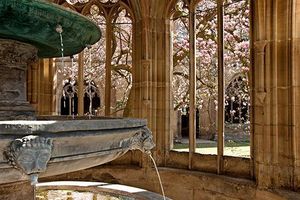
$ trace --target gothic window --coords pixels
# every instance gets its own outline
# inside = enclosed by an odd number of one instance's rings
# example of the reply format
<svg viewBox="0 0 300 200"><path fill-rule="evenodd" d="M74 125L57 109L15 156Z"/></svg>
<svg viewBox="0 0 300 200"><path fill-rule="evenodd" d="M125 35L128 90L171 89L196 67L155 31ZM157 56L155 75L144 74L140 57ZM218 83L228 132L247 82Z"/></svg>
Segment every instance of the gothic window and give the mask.
<svg viewBox="0 0 300 200"><path fill-rule="evenodd" d="M77 107L78 103L77 90L76 83L71 81L72 80L68 80L64 85L61 99L61 103L60 114L63 115L76 115L78 111L77 112L78 105Z"/></svg>
<svg viewBox="0 0 300 200"><path fill-rule="evenodd" d="M249 86L247 81L247 77L242 75L243 76L238 76L233 79L226 88L225 97L225 122L228 124L233 125L238 124L243 125L243 124L247 125L249 122Z"/></svg>
<svg viewBox="0 0 300 200"><path fill-rule="evenodd" d="M97 43L89 47L84 50L84 60L83 64L84 72L84 79L87 85L89 84L93 85L94 84L100 92L100 96L99 96L101 103L97 109L97 115L105 115L105 107L104 100L105 102L106 72L106 29L107 21L103 9L98 5L92 4L86 14L87 18L88 17L98 25L101 30L102 37ZM86 105L88 105L89 99L85 92L84 103L84 113L91 113ZM94 110L91 114L95 114Z"/></svg>
<svg viewBox="0 0 300 200"><path fill-rule="evenodd" d="M101 106L101 101L99 96L99 91L94 81L92 81L89 80L85 82L84 97L84 113L87 115L97 115Z"/></svg>
<svg viewBox="0 0 300 200"><path fill-rule="evenodd" d="M112 52L113 52L111 61L112 73L112 115L122 116L127 102L132 84L132 72L131 74L132 66L132 24L130 15L126 9L119 8L121 9L119 11L113 20L112 28L113 32L112 39Z"/></svg>
<svg viewBox="0 0 300 200"><path fill-rule="evenodd" d="M71 70L68 62L69 58L65 58L65 62L58 62L61 60L57 59L56 64L59 69L58 74L58 85L62 84L62 80L66 80L70 78L70 74L75 72L75 80L78 81L78 75L83 67L82 79L88 84L94 83L100 93L97 93L99 100L101 103L97 109L97 114L100 115L123 116L123 112L126 107L132 84L132 76L131 72L132 66L132 17L126 4L120 0L99 0L95 1L85 0L69 0L62 4L73 10L80 12L85 15L97 24L101 30L102 36L100 40L95 44L91 46L87 45L86 49L80 54L83 56L76 56L76 68ZM88 98L85 93L84 102L88 102ZM84 112L91 112L84 109ZM63 63L65 66L59 66ZM60 89L62 86L58 86Z"/></svg>
<svg viewBox="0 0 300 200"><path fill-rule="evenodd" d="M70 79L65 81L63 82L65 82L62 93L61 100L60 114L63 115L76 116L78 113L78 84ZM99 90L95 84L94 81L85 81L84 88L84 100L83 98L84 106L84 114L87 115L97 115L101 106L100 94Z"/></svg>
<svg viewBox="0 0 300 200"><path fill-rule="evenodd" d="M222 169L223 155L233 156L250 157L250 148L249 113L250 99L248 75L250 66L250 18L249 14L250 4L248 0L203 0L193 6L190 1L178 0L172 10L171 19L173 67L172 80L172 90L174 110L172 116L178 123L173 128L172 133L174 137L173 150L190 152L190 159L194 153L217 155L218 170Z"/></svg>

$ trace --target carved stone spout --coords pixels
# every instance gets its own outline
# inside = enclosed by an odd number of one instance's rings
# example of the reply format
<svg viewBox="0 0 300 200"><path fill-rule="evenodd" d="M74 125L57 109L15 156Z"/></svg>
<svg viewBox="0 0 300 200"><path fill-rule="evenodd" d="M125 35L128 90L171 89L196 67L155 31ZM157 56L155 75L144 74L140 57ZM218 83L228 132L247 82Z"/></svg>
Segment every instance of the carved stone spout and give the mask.
<svg viewBox="0 0 300 200"><path fill-rule="evenodd" d="M155 145L153 141L152 132L147 127L143 127L140 131L135 134L132 138L125 140L121 142L121 146L124 148L128 148L128 150L139 150L143 152L144 153L150 153L151 149L152 149L156 146Z"/></svg>
<svg viewBox="0 0 300 200"><path fill-rule="evenodd" d="M25 174L29 175L33 185L37 183L37 177L38 173L45 171L47 164L50 159L52 151L52 139L37 136L29 135L31 136L26 136L20 139L16 139L12 141L8 149L5 153L6 156L12 166L23 171Z"/></svg>

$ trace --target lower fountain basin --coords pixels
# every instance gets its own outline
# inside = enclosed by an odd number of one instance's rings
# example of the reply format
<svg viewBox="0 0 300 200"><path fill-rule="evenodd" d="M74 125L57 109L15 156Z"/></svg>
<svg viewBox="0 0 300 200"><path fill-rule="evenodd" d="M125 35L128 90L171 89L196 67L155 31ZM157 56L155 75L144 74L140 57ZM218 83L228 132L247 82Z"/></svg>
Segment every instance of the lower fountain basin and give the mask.
<svg viewBox="0 0 300 200"><path fill-rule="evenodd" d="M52 149L50 159L48 162L46 170L42 170L39 174L39 177L46 177L84 169L103 164L111 161L119 157L128 151L134 149L138 149L142 151L150 151L154 146L151 133L146 127L146 121L138 119L94 119L90 120L57 120L17 121L0 121L0 178L0 184L30 179L31 170L34 172L41 169L32 169L41 164L39 162L47 159L40 155L30 151L30 155L16 156L18 160L26 166L25 171L11 165L8 156L6 156L8 149L13 149L11 144L15 141L21 142L20 138L31 135L47 139L41 141L51 141ZM35 148L42 148L41 144L30 144ZM28 161L26 156L35 162Z"/></svg>
<svg viewBox="0 0 300 200"><path fill-rule="evenodd" d="M39 183L36 188L37 192L36 199L39 200L67 199L73 200L74 199L81 199L90 200L97 199L130 200L164 200L163 196L140 188L132 187L124 185L98 182L71 181L58 181L56 182L51 182ZM166 198L167 200L171 200L170 198Z"/></svg>

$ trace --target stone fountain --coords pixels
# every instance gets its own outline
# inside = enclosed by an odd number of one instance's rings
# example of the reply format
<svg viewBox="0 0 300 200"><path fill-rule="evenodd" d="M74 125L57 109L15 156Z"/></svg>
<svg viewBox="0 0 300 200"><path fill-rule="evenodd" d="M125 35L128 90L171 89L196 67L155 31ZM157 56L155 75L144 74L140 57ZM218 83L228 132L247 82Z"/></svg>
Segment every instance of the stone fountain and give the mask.
<svg viewBox="0 0 300 200"><path fill-rule="evenodd" d="M154 146L150 130L146 126L146 121L138 119L116 119L80 120L36 119L34 110L26 100L26 70L29 63L41 58L60 57L62 52L60 34L63 38L63 52L65 56L70 56L80 52L87 46L95 43L101 38L101 33L97 25L78 13L68 10L44 0L1 0L0 7L0 103L0 199L34 199L34 186L38 181L38 177L46 177L88 168L112 161L132 149L138 149L144 152L149 152ZM58 26L61 30L57 31Z"/></svg>

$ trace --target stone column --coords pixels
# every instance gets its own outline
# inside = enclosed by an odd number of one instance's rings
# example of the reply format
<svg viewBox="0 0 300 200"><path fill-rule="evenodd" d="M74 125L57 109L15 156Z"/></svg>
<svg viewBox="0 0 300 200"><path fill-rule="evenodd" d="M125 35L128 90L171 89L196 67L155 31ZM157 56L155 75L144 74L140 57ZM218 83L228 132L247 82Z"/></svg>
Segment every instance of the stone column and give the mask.
<svg viewBox="0 0 300 200"><path fill-rule="evenodd" d="M34 119L34 110L27 101L26 96L26 71L28 63L36 60L37 56L37 49L31 45L12 40L0 39L0 120L21 119Z"/></svg>
<svg viewBox="0 0 300 200"><path fill-rule="evenodd" d="M84 114L84 52L82 52L79 54L78 63L78 114L79 116L83 116Z"/></svg>

